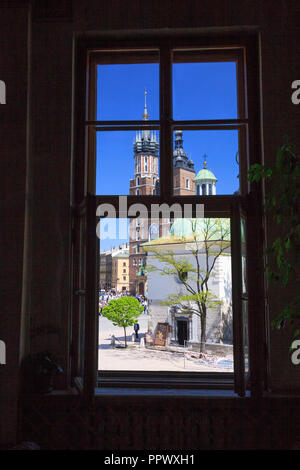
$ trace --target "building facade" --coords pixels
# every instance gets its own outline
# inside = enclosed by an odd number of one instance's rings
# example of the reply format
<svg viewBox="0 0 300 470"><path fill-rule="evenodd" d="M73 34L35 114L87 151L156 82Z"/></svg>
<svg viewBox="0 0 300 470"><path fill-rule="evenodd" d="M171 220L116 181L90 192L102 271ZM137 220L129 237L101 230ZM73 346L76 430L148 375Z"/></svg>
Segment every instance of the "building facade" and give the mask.
<svg viewBox="0 0 300 470"><path fill-rule="evenodd" d="M113 288L119 291L126 290L122 287L127 286L126 291L129 287L129 243L124 243L117 247L114 247L109 250L100 252L99 269L99 286L100 290L109 290ZM128 259L127 266L121 266L122 262L121 257L126 255ZM126 272L121 271L126 268ZM113 267L114 269L114 276L113 273ZM125 259L123 263L127 260Z"/></svg>
<svg viewBox="0 0 300 470"><path fill-rule="evenodd" d="M178 263L187 264L191 267L185 279L192 288L197 291L196 282L200 277L197 273L197 264L202 274L207 270L207 266L215 265L208 280L207 286L210 293L210 300L207 304L206 339L207 345L222 346L223 350L231 355L232 335L232 293L231 270L230 233L227 229L226 248L222 254L214 261L220 245L220 236L218 232L212 233L206 246L203 242L206 237L202 219L193 220L196 224L197 242L200 248L196 258L193 252L195 245L191 219L176 219L171 228L169 235L145 244L144 249L147 253L147 263L151 268L148 274L148 292L150 323L150 327L154 335L158 323L168 323L169 329L167 344L183 346L187 344L197 347L200 343L201 337L201 324L199 314L195 313L197 306L194 300L184 302L191 310L184 309L178 304L165 305L174 295L184 296L190 293L177 274L162 274L162 268L166 271L173 266L162 261L158 254L171 252ZM229 225L229 220L225 219L223 223Z"/></svg>
<svg viewBox="0 0 300 470"><path fill-rule="evenodd" d="M129 249L125 250L121 250L115 253L112 253L111 257L112 261L112 275L111 288L119 292L129 291Z"/></svg>
<svg viewBox="0 0 300 470"><path fill-rule="evenodd" d="M130 221L129 236L129 275L130 293L133 295L147 295L147 277L145 276L146 256L141 246L143 243L154 240L157 238L168 235L173 222L173 218L164 218L155 220L151 220L139 218ZM134 161L134 167L135 171L134 176L130 181L130 186L129 191L130 195L158 195L160 187L159 182L159 142L155 131L143 130L136 133L136 137L133 145ZM216 179L213 174L206 169L206 162L204 162L204 168L195 176L194 162L188 158L187 154L183 147L183 132L176 129L173 156L173 181L174 195L187 195L204 194L204 192L198 193L198 188L202 188L203 184L207 184L208 179L213 188L211 192L207 186L207 194L216 194ZM145 100L143 118L146 122L149 118L147 106L147 93L145 90ZM210 181L208 173L212 175L214 181Z"/></svg>
<svg viewBox="0 0 300 470"><path fill-rule="evenodd" d="M130 222L129 260L129 273L130 291L132 295L146 295L149 301L150 327L154 333L159 322L168 323L169 327L168 343L183 345L187 342L191 344L199 344L201 335L200 317L193 313L182 312L178 307L162 305L170 294L178 293L183 286L175 276L161 276L158 271L145 272L146 264L155 265L157 259L151 253L151 246L159 246L160 250L171 250L177 257L187 259L193 265L196 261L191 254L192 244L174 242L174 236L178 236L178 225L181 221L172 219L148 220L136 218ZM208 283L209 289L217 299L221 302L219 307L210 309L207 315L207 342L217 344L232 343L231 273L231 259L230 251L219 257ZM217 178L207 167L207 158L205 154L203 168L196 174L194 163L188 156L183 146L183 133L180 129L174 132L173 171L173 195L191 195L208 196L217 194L216 186ZM155 134L145 130L137 133L134 145L135 173L134 178L130 180L130 194L143 195L159 194L159 174L158 159L159 145ZM204 270L206 260L203 252L198 256ZM144 121L149 118L145 93ZM186 237L187 233L181 233L181 236Z"/></svg>
<svg viewBox="0 0 300 470"><path fill-rule="evenodd" d="M173 191L174 195L195 195L195 173L194 164L192 160L188 158L187 154L183 148L183 140L182 131L178 130L175 133L175 148L173 154Z"/></svg>

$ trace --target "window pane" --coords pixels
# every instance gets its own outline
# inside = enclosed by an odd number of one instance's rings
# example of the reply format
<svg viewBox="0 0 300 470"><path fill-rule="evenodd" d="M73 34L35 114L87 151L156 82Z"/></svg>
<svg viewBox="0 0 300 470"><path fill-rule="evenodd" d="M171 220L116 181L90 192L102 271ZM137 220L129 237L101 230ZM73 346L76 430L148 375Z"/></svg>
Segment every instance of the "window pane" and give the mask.
<svg viewBox="0 0 300 470"><path fill-rule="evenodd" d="M238 156L239 146L238 131L234 130L210 131L179 131L174 131L173 160L173 175L174 195L219 195L232 194L239 190L239 171ZM189 179L189 187L185 183Z"/></svg>
<svg viewBox="0 0 300 470"><path fill-rule="evenodd" d="M231 239L229 219L197 219L179 218L173 219L166 212L160 219L155 217L130 219L100 219L100 242L99 339L99 370L125 370L201 372L233 372L232 331ZM121 322L116 320L116 315L120 317L120 310L122 303L136 302L133 310L140 307L136 317L127 325L125 331ZM126 276L122 273L126 262ZM138 330L133 327L138 324Z"/></svg>
<svg viewBox="0 0 300 470"><path fill-rule="evenodd" d="M105 64L97 66L97 120L136 120L147 119L159 120L159 63L136 63L131 64L125 63L116 63L114 64ZM119 55L116 60L121 60ZM134 60L132 53L131 60ZM145 89L147 94L145 96Z"/></svg>
<svg viewBox="0 0 300 470"><path fill-rule="evenodd" d="M148 195L159 194L159 131L141 130L143 131L98 131L96 137L96 195Z"/></svg>
<svg viewBox="0 0 300 470"><path fill-rule="evenodd" d="M191 63L173 63L173 116L175 120L200 120L237 118L237 95L236 66L235 62L195 62Z"/></svg>

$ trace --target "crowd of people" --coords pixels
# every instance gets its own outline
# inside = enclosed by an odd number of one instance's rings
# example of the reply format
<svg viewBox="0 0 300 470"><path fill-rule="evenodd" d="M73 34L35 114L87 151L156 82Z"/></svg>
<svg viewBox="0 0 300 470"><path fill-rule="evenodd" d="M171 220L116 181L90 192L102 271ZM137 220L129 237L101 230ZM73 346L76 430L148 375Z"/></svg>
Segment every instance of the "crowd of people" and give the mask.
<svg viewBox="0 0 300 470"><path fill-rule="evenodd" d="M147 314L148 314L148 301L146 297L142 295L137 295L136 293L136 297L139 302L143 305L144 309L144 313Z"/></svg>
<svg viewBox="0 0 300 470"><path fill-rule="evenodd" d="M104 290L102 289L99 293L99 314L102 315L102 311L105 306L109 304L109 302L113 299L117 299L123 296L131 296L130 292L123 290L125 291L118 292L117 290L113 289ZM144 308L144 314L148 314L148 301L146 297L146 296L136 294L135 297L143 306Z"/></svg>

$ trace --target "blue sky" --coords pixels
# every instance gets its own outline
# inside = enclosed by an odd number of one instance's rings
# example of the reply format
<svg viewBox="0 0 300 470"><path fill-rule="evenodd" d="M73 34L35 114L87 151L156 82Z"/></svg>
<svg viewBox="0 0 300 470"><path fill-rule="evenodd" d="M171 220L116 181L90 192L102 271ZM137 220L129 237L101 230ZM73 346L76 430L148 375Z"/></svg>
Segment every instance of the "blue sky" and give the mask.
<svg viewBox="0 0 300 470"><path fill-rule="evenodd" d="M235 62L224 62L222 63L191 63L173 64L173 119L224 119L237 118L236 74ZM141 120L144 108L144 92L147 88L147 102L150 119L159 119L159 64L123 64L119 65L98 65L97 86L97 120ZM218 180L217 185L217 194L231 194L238 189L238 167L235 160L235 156L238 149L238 131L183 131L183 145L186 152L194 161L196 173L203 167L203 155L207 153L207 168L213 172ZM97 132L96 194L121 194L125 195L129 193L129 179L134 177L133 141L135 136L135 131L112 132Z"/></svg>

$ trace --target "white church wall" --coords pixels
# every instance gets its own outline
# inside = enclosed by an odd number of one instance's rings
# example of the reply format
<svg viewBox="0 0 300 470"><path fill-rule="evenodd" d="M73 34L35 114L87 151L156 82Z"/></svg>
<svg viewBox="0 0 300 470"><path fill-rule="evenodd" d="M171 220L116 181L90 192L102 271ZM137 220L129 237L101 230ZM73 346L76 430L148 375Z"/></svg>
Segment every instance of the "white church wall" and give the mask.
<svg viewBox="0 0 300 470"><path fill-rule="evenodd" d="M222 300L223 304L213 309L208 309L207 320L207 342L215 343L232 341L232 320L231 297L231 258L230 254L224 254L218 259L214 270L208 282L208 286L218 300ZM154 332L158 322L167 322L173 327L169 336L174 340L175 339L174 324L174 312L172 315L168 306L162 305L162 301L167 300L170 294L185 294L186 290L181 281L175 276L165 276L154 270L148 273L148 286L149 312L151 319L152 332ZM184 257L191 265L196 266L196 262L194 257L189 251L187 243L184 250L182 244L160 247L159 250L171 250L175 252L177 258ZM198 316L194 314L191 323L191 342L200 342L201 331L200 320ZM160 266L160 261L152 254L148 252L147 264L158 267ZM203 269L205 265L205 254L199 255L200 265ZM212 263L214 257L209 257L209 263ZM196 283L190 279L190 283L196 287ZM192 272L190 276L196 275Z"/></svg>

